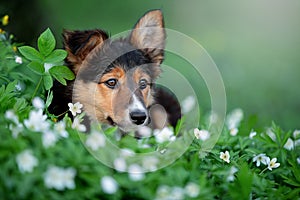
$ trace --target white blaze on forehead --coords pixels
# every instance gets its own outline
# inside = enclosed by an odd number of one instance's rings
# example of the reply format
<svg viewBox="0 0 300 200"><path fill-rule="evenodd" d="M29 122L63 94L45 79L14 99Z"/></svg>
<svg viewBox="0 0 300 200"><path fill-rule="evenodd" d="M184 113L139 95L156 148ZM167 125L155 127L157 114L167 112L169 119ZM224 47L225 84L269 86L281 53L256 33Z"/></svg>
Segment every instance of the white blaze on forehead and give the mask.
<svg viewBox="0 0 300 200"><path fill-rule="evenodd" d="M146 110L144 106L140 100L135 96L137 95L134 95L132 96L133 100L129 107L129 108L131 111L134 110L144 111Z"/></svg>

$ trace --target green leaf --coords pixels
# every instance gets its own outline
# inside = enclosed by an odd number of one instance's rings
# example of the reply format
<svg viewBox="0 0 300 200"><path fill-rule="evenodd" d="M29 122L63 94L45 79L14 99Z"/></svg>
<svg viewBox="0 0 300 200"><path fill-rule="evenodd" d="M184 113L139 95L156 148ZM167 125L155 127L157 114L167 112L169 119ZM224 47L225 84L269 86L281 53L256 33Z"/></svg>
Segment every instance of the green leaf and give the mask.
<svg viewBox="0 0 300 200"><path fill-rule="evenodd" d="M1 79L5 82L9 82L10 81L8 77L7 79L7 76L3 75L0 75L0 79Z"/></svg>
<svg viewBox="0 0 300 200"><path fill-rule="evenodd" d="M248 163L242 163L238 172L236 176L236 179L232 185L230 185L229 192L230 196L231 194L232 199L249 199L251 191L252 191L253 177L253 175L247 164Z"/></svg>
<svg viewBox="0 0 300 200"><path fill-rule="evenodd" d="M29 68L31 70L36 73L40 75L44 73L45 71L44 67L41 63L33 61L34 62L32 62L27 65Z"/></svg>
<svg viewBox="0 0 300 200"><path fill-rule="evenodd" d="M68 80L73 80L75 77L74 73L67 67L65 66L56 66L52 67L49 71L50 73L59 75L60 76Z"/></svg>
<svg viewBox="0 0 300 200"><path fill-rule="evenodd" d="M45 74L43 77L44 86L46 90L48 90L52 88L53 84L53 80L50 74Z"/></svg>
<svg viewBox="0 0 300 200"><path fill-rule="evenodd" d="M48 94L45 105L47 108L49 107L53 99L53 92L52 91L48 91Z"/></svg>
<svg viewBox="0 0 300 200"><path fill-rule="evenodd" d="M50 63L57 63L62 61L66 58L67 54L67 52L66 51L61 49L56 49L58 50L54 50L50 55L46 57L45 62Z"/></svg>
<svg viewBox="0 0 300 200"><path fill-rule="evenodd" d="M66 80L62 77L56 74L51 74L55 79L61 83L61 84L66 86L67 85Z"/></svg>
<svg viewBox="0 0 300 200"><path fill-rule="evenodd" d="M17 99L17 100L14 106L14 110L16 111L20 111L25 109L27 105L27 103L25 99L24 98L21 98Z"/></svg>
<svg viewBox="0 0 300 200"><path fill-rule="evenodd" d="M38 48L41 54L45 56L45 57L49 55L54 50L56 43L54 36L49 28L47 28L46 31L43 32L38 39Z"/></svg>
<svg viewBox="0 0 300 200"><path fill-rule="evenodd" d="M300 168L298 167L298 163L297 163L294 161L288 160L288 162L291 166L292 170L293 173L295 178L296 178L296 182L297 180L300 185ZM296 160L295 158L294 160Z"/></svg>
<svg viewBox="0 0 300 200"><path fill-rule="evenodd" d="M17 80L13 80L15 81L9 83L6 87L6 91L7 93L14 92L17 84Z"/></svg>
<svg viewBox="0 0 300 200"><path fill-rule="evenodd" d="M42 62L43 61L43 57L37 50L32 47L28 46L21 46L23 47L19 47L18 49L23 56L29 60L38 62Z"/></svg>
<svg viewBox="0 0 300 200"><path fill-rule="evenodd" d="M288 184L296 187L300 187L300 183L297 182L291 179L289 179L286 177L285 176L286 180L283 181Z"/></svg>
<svg viewBox="0 0 300 200"><path fill-rule="evenodd" d="M110 127L105 130L105 135L110 135L114 134L117 129L117 127Z"/></svg>
<svg viewBox="0 0 300 200"><path fill-rule="evenodd" d="M52 67L49 71L49 73L58 81L62 84L65 85L67 84L65 80L65 79L68 80L73 80L75 77L74 73L67 67L65 66L56 66Z"/></svg>

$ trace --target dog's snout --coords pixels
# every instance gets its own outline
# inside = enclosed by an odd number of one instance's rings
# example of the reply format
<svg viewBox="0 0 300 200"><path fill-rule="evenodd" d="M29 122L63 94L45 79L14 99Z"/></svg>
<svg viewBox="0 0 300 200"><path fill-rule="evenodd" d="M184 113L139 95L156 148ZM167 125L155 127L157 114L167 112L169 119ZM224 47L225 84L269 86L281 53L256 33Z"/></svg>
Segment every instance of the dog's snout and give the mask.
<svg viewBox="0 0 300 200"><path fill-rule="evenodd" d="M137 125L140 125L144 123L147 117L146 113L143 111L134 111L130 113L130 117L132 122Z"/></svg>

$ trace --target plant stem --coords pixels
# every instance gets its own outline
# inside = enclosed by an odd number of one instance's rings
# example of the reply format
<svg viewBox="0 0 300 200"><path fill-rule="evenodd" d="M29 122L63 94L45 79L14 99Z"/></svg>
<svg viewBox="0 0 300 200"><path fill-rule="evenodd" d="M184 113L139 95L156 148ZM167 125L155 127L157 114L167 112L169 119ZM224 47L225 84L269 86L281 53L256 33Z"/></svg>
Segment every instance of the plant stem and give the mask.
<svg viewBox="0 0 300 200"><path fill-rule="evenodd" d="M34 92L31 98L31 102L32 100L36 94L39 88L42 81L42 76L41 76L37 86L36 87Z"/></svg>
<svg viewBox="0 0 300 200"><path fill-rule="evenodd" d="M268 168L267 166L265 169L261 171L259 175L262 175Z"/></svg>
<svg viewBox="0 0 300 200"><path fill-rule="evenodd" d="M69 110L66 111L62 113L55 117L59 117L67 113Z"/></svg>

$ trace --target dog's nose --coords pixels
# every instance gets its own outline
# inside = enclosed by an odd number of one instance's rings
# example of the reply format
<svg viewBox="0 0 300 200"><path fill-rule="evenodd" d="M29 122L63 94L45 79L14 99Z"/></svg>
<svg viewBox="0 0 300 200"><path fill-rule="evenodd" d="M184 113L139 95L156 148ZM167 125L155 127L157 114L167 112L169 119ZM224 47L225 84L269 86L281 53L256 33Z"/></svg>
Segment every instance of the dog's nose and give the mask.
<svg viewBox="0 0 300 200"><path fill-rule="evenodd" d="M135 125L140 125L144 123L147 117L146 113L142 111L134 111L130 113L130 117L133 123L137 124Z"/></svg>

